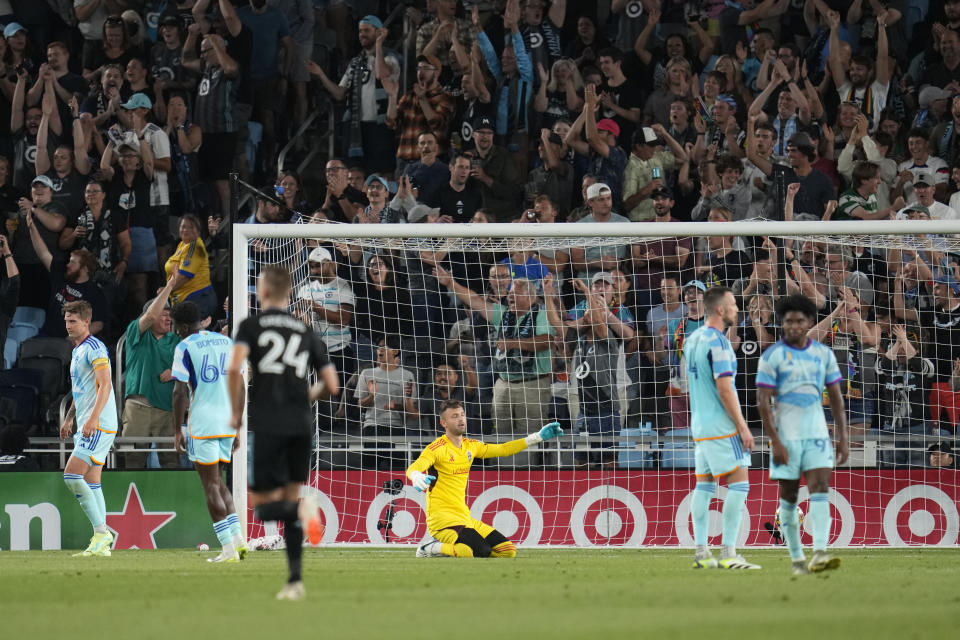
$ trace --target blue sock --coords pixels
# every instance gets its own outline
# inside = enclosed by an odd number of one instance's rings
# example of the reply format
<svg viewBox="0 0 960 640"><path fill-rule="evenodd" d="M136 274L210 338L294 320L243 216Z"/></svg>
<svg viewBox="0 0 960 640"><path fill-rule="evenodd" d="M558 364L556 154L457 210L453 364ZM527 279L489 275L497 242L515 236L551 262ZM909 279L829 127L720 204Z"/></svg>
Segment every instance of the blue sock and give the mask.
<svg viewBox="0 0 960 640"><path fill-rule="evenodd" d="M798 560L803 558L803 553L800 535L800 526L796 504L781 499L779 509L780 527L784 537L790 556L792 560Z"/></svg>
<svg viewBox="0 0 960 640"><path fill-rule="evenodd" d="M744 504L749 492L749 482L743 481L728 484L723 509L723 522L722 545L726 548L735 549L742 518Z"/></svg>
<svg viewBox="0 0 960 640"><path fill-rule="evenodd" d="M695 487L691 503L691 513L693 528L695 545L699 547L708 545L709 506L716 489L716 483L698 482Z"/></svg>
<svg viewBox="0 0 960 640"><path fill-rule="evenodd" d="M231 544L232 538L230 531L230 525L228 519L225 519L212 524L220 545L225 547L230 544Z"/></svg>
<svg viewBox="0 0 960 640"><path fill-rule="evenodd" d="M98 522L105 525L105 518L106 514L105 507L105 502L102 491L101 484L99 483L87 483L87 485L93 494L96 502L98 513Z"/></svg>
<svg viewBox="0 0 960 640"><path fill-rule="evenodd" d="M809 495L809 516L812 520L813 538L813 549L816 551L826 550L828 544L832 520L830 510L830 506L827 493L818 493Z"/></svg>
<svg viewBox="0 0 960 640"><path fill-rule="evenodd" d="M74 474L64 473L64 481L68 488L72 491L79 502L82 509L93 527L104 524L99 518L99 510L95 496L85 481L82 475L78 474Z"/></svg>
<svg viewBox="0 0 960 640"><path fill-rule="evenodd" d="M240 537L241 533L241 528L238 517L236 513L232 513L227 516L226 520L230 526L230 534L232 538L236 538Z"/></svg>

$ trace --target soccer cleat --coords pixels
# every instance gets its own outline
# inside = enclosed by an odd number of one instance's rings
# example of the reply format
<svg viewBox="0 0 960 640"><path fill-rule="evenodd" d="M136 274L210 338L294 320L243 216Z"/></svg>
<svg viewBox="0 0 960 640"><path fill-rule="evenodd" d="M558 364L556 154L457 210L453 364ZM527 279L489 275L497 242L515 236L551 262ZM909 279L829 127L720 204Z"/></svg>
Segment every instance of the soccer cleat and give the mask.
<svg viewBox="0 0 960 640"><path fill-rule="evenodd" d="M236 551L240 561L245 560L246 555L250 551L245 542L240 544L240 545L236 546Z"/></svg>
<svg viewBox="0 0 960 640"><path fill-rule="evenodd" d="M288 583L277 593L276 598L278 600L288 600L297 601L305 598L306 594L304 585L302 581L298 581L296 582Z"/></svg>
<svg viewBox="0 0 960 640"><path fill-rule="evenodd" d="M696 554L692 566L695 569L713 569L718 568L718 562L712 553L708 552L704 554Z"/></svg>
<svg viewBox="0 0 960 640"><path fill-rule="evenodd" d="M319 503L311 495L303 499L300 504L299 513L306 540L310 545L315 546L319 545L323 537L324 529L320 516L320 510Z"/></svg>
<svg viewBox="0 0 960 640"><path fill-rule="evenodd" d="M237 563L241 560L240 556L238 552L234 552L232 555L228 555L221 551L221 553L216 556L212 558L207 558L207 561L211 563Z"/></svg>
<svg viewBox="0 0 960 640"><path fill-rule="evenodd" d="M87 548L80 552L73 554L72 553L72 557L84 557L93 555L93 551L95 547L96 533L91 538Z"/></svg>
<svg viewBox="0 0 960 640"><path fill-rule="evenodd" d="M830 555L826 550L814 551L812 558L808 565L809 571L815 573L839 568L841 562L840 558Z"/></svg>
<svg viewBox="0 0 960 640"><path fill-rule="evenodd" d="M805 559L792 560L792 571L793 575L806 575L811 573L808 567Z"/></svg>
<svg viewBox="0 0 960 640"><path fill-rule="evenodd" d="M753 564L749 562L741 555L737 555L729 558L721 559L718 564L720 568L739 570L757 570L762 569L760 565Z"/></svg>
<svg viewBox="0 0 960 640"><path fill-rule="evenodd" d="M433 540L418 547L416 553L416 557L420 558L433 557L442 557L443 555L441 551L442 543L437 540Z"/></svg>
<svg viewBox="0 0 960 640"><path fill-rule="evenodd" d="M115 537L108 531L105 533L94 533L87 548L83 551L74 555L74 557L81 556L97 556L108 557L112 556L111 547Z"/></svg>

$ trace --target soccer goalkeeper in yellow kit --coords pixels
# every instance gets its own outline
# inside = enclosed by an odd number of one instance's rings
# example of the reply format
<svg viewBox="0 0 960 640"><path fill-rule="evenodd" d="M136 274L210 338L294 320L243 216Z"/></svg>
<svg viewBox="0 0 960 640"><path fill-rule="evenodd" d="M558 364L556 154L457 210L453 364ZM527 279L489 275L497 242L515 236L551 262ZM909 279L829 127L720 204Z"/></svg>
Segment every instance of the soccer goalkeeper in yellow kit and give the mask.
<svg viewBox="0 0 960 640"><path fill-rule="evenodd" d="M455 400L447 400L440 406L440 423L446 433L427 446L405 473L417 490L427 492L427 528L434 539L418 548L416 557L516 557L516 546L492 526L472 518L465 497L470 468L474 459L509 456L519 452L530 446L563 435L557 422L546 425L537 433L501 444L488 444L465 437L467 422L462 404Z"/></svg>

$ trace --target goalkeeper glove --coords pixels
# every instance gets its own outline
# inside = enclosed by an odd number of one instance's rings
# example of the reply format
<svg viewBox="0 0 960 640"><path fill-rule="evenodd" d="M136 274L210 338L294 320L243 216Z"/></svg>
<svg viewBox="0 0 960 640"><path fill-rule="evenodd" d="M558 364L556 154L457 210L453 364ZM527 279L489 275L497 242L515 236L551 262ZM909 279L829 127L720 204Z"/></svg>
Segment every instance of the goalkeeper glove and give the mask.
<svg viewBox="0 0 960 640"><path fill-rule="evenodd" d="M525 439L528 446L530 446L564 435L559 422L551 422L543 427L539 432L528 435Z"/></svg>
<svg viewBox="0 0 960 640"><path fill-rule="evenodd" d="M427 475L422 472L416 471L412 471L409 475L412 484L418 492L420 492L429 490L431 484L436 478L435 476Z"/></svg>

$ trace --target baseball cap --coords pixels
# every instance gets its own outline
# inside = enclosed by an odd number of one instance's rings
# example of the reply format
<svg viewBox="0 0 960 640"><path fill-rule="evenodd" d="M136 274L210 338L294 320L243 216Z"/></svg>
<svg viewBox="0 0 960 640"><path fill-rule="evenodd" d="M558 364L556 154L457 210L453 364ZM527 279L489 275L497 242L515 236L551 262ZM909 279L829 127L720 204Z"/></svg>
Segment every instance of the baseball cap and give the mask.
<svg viewBox="0 0 960 640"><path fill-rule="evenodd" d="M27 29L20 24L16 22L11 22L4 28L3 33L4 38L9 38L14 35L20 31L27 32Z"/></svg>
<svg viewBox="0 0 960 640"><path fill-rule="evenodd" d="M389 191L389 185L386 179L381 176L377 174L370 174L365 181L365 186L369 186L375 181L380 183L385 189Z"/></svg>
<svg viewBox="0 0 960 640"><path fill-rule="evenodd" d="M669 187L661 186L656 189L652 192L650 197L653 198L660 196L672 199L674 198L672 191Z"/></svg>
<svg viewBox="0 0 960 640"><path fill-rule="evenodd" d="M953 454L953 449L949 442L940 441L930 445L927 451L931 453L936 452L947 454Z"/></svg>
<svg viewBox="0 0 960 640"><path fill-rule="evenodd" d="M473 120L472 127L474 131L484 130L488 130L493 131L495 130L492 120L488 117L484 116L481 116Z"/></svg>
<svg viewBox="0 0 960 640"><path fill-rule="evenodd" d="M932 176L928 173L923 172L916 175L912 185L916 186L922 184L926 186L934 186L935 182Z"/></svg>
<svg viewBox="0 0 960 640"><path fill-rule="evenodd" d="M359 24L367 24L372 26L378 29L383 28L383 22L376 16L371 14L363 17L359 22Z"/></svg>
<svg viewBox="0 0 960 640"><path fill-rule="evenodd" d="M650 127L643 127L634 131L631 142L635 145L638 144L643 144L654 145L660 143L660 141L655 131Z"/></svg>
<svg viewBox="0 0 960 640"><path fill-rule="evenodd" d="M874 299L874 289L868 277L861 272L854 272L847 275L843 282L845 287L849 288L857 297L862 305L872 306Z"/></svg>
<svg viewBox="0 0 960 640"><path fill-rule="evenodd" d="M919 203L913 203L904 208L904 212L917 211L929 216L930 214L929 208Z"/></svg>
<svg viewBox="0 0 960 640"><path fill-rule="evenodd" d="M591 200L601 195L605 192L608 193L612 193L611 189L607 184L603 183L594 183L587 188L587 195L586 193L587 200Z"/></svg>
<svg viewBox="0 0 960 640"><path fill-rule="evenodd" d="M937 100L945 100L951 97L951 92L945 90L934 86L926 86L920 92L918 98L919 106L924 109L928 108L931 103Z"/></svg>
<svg viewBox="0 0 960 640"><path fill-rule="evenodd" d="M691 287L695 287L702 292L706 292L706 286L702 281L698 280L692 280L683 285L683 291Z"/></svg>
<svg viewBox="0 0 960 640"><path fill-rule="evenodd" d="M49 188L53 189L54 185L52 180L49 176L41 174L36 176L32 181L31 184L39 183Z"/></svg>
<svg viewBox="0 0 960 640"><path fill-rule="evenodd" d="M591 285L601 281L610 284L612 287L614 284L614 279L611 273L603 271L594 274L591 279Z"/></svg>
<svg viewBox="0 0 960 640"><path fill-rule="evenodd" d="M163 26L173 26L182 27L182 20L177 14L173 13L166 13L159 19L158 27Z"/></svg>
<svg viewBox="0 0 960 640"><path fill-rule="evenodd" d="M618 137L620 134L620 128L618 124L613 120L608 118L604 118L597 122L596 125L597 129L600 130L607 131Z"/></svg>
<svg viewBox="0 0 960 640"><path fill-rule="evenodd" d="M129 110L139 108L152 109L152 101L143 93L132 94L126 103L122 104L122 108Z"/></svg>
<svg viewBox="0 0 960 640"><path fill-rule="evenodd" d="M949 286L955 294L960 294L960 284L956 281L948 270L940 270L934 278L934 284L943 284Z"/></svg>
<svg viewBox="0 0 960 640"><path fill-rule="evenodd" d="M332 261L333 257L328 250L322 247L315 247L310 253L308 257L308 262L317 262L321 263L327 261Z"/></svg>
<svg viewBox="0 0 960 640"><path fill-rule="evenodd" d="M407 216L407 221L410 223L415 223L423 221L430 215L438 213L440 209L432 208L423 204L417 204L408 211Z"/></svg>
<svg viewBox="0 0 960 640"><path fill-rule="evenodd" d="M422 55L417 56L416 62L425 62L436 68L438 70L442 69L443 65L439 59L434 56L420 54Z"/></svg>

